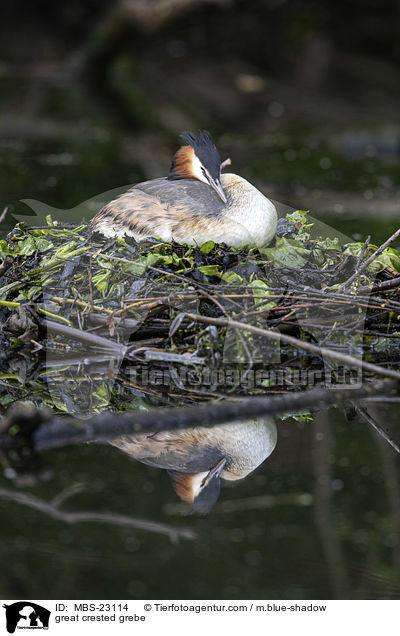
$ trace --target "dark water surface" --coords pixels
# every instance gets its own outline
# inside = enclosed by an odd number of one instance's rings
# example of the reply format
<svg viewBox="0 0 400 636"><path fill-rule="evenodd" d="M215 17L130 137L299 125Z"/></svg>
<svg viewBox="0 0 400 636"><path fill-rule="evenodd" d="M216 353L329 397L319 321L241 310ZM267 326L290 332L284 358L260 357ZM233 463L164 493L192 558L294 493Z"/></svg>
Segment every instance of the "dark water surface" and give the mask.
<svg viewBox="0 0 400 636"><path fill-rule="evenodd" d="M396 598L400 596L400 529L398 457L365 423L345 421L340 409L332 409L315 417L315 422L299 423L289 420L278 424L278 444L272 455L252 476L233 485L225 482L219 501L209 516L203 518L182 516L166 472L135 462L110 446L71 447L46 453L45 458L55 469L55 479L30 488L16 489L28 497L23 504L4 499L15 488L4 476L0 481L1 557L0 590L4 598L28 598L39 594L44 598L272 598ZM93 511L112 513L156 524L151 531L90 520ZM89 520L75 524L53 519L51 508L36 509L43 502L56 504L60 493L69 494L59 509L68 513L84 513ZM167 524L175 532L191 529L196 536L192 539L171 540L157 524ZM386 422L396 422L396 410L374 410Z"/></svg>

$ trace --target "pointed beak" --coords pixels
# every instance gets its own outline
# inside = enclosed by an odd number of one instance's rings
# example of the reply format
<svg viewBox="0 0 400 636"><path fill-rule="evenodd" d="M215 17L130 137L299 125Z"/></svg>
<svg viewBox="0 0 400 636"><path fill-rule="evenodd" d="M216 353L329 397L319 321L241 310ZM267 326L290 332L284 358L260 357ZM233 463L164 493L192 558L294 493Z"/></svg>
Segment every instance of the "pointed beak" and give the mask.
<svg viewBox="0 0 400 636"><path fill-rule="evenodd" d="M219 179L215 179L209 178L209 182L211 186L216 192L220 198L224 203L227 203L227 198L223 190L220 182Z"/></svg>
<svg viewBox="0 0 400 636"><path fill-rule="evenodd" d="M205 478L202 483L202 488L203 488L207 487L210 482L216 477L219 477L222 471L226 464L227 460L223 458L211 469Z"/></svg>

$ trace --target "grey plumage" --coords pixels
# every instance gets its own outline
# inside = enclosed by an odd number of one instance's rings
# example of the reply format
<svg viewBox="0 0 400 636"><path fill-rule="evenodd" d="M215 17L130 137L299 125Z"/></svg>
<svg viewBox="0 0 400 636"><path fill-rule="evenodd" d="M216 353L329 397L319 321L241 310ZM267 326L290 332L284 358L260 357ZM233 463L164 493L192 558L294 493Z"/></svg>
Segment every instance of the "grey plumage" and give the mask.
<svg viewBox="0 0 400 636"><path fill-rule="evenodd" d="M147 237L158 237L165 241L175 240L182 243L193 244L201 244L209 240L238 247L249 245L261 246L269 242L275 234L277 219L276 209L272 203L253 186L244 179L235 174L222 174L221 181L228 203L224 203L208 185L196 179L181 179L177 181L171 181L166 178L159 178L138 184L116 199L105 206L92 221L92 230L101 232L108 237L132 236L137 240L142 240Z"/></svg>
<svg viewBox="0 0 400 636"><path fill-rule="evenodd" d="M141 462L161 468L186 472L199 472L208 470L222 458L227 460L226 464L222 473L223 478L233 480L242 478L257 467L272 451L275 446L277 435L276 426L273 420L266 418L257 419L215 426L210 428L202 427L191 429L161 432L149 435L144 434L128 435L113 440L112 444Z"/></svg>

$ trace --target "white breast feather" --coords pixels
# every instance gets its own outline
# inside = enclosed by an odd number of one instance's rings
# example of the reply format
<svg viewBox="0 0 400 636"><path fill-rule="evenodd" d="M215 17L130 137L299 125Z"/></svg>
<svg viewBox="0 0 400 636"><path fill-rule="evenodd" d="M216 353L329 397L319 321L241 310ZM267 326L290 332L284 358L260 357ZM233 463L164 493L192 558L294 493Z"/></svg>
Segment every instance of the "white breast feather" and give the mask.
<svg viewBox="0 0 400 636"><path fill-rule="evenodd" d="M229 219L231 223L233 236L233 240L238 236L238 243L229 243L235 247L240 247L244 245L255 246L260 247L270 242L275 235L277 223L277 214L276 209L273 203L251 184L243 178L233 174L223 174L221 177L221 183L223 187L229 194L230 202L226 211L226 215ZM243 242L246 236L248 237L248 242Z"/></svg>

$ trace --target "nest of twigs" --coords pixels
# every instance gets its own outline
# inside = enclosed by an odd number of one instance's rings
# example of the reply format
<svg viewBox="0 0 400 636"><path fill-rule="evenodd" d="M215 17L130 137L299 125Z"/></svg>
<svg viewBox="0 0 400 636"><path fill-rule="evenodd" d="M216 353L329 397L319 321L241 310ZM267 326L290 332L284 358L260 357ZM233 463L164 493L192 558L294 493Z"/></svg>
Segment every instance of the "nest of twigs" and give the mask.
<svg viewBox="0 0 400 636"><path fill-rule="evenodd" d="M57 411L90 413L105 409L126 410L146 407L150 404L188 403L211 399L298 390L320 383L347 383L380 376L400 377L397 370L400 360L400 255L394 248L360 243L341 244L336 240L313 236L306 212L297 211L280 220L277 238L266 248L237 250L210 243L195 247L149 241L138 244L118 239L111 241L90 233L88 226L70 227L48 221L47 227L28 228L20 223L0 245L0 303L2 360L0 370L0 403L3 409L16 400L28 400Z"/></svg>

